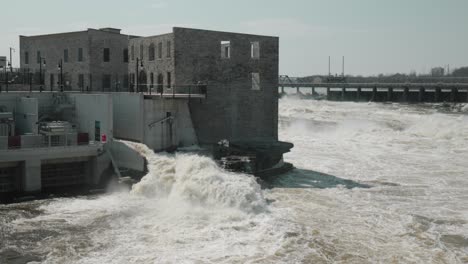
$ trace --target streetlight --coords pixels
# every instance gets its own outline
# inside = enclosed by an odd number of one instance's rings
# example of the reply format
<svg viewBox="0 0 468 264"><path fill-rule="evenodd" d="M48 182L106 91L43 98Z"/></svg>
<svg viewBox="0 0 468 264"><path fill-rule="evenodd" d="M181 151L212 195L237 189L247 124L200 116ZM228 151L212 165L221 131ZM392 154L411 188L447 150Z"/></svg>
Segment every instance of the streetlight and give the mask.
<svg viewBox="0 0 468 264"><path fill-rule="evenodd" d="M140 66L142 70L144 69L143 66L143 61L141 60L137 57L136 60L136 89L138 93L140 89L139 88L139 68Z"/></svg>
<svg viewBox="0 0 468 264"><path fill-rule="evenodd" d="M42 65L43 63L44 67L46 66L46 62L44 57L39 57L40 75L40 92L44 91L43 90L43 86L42 69Z"/></svg>
<svg viewBox="0 0 468 264"><path fill-rule="evenodd" d="M5 82L5 83L7 86L6 82L7 84L6 73L6 65L5 67L2 65L0 65L0 70L4 70L4 77L3 75ZM0 93L2 90L0 85L0 87Z"/></svg>
<svg viewBox="0 0 468 264"><path fill-rule="evenodd" d="M63 92L63 60L61 59L58 65L58 69L60 72L60 91Z"/></svg>

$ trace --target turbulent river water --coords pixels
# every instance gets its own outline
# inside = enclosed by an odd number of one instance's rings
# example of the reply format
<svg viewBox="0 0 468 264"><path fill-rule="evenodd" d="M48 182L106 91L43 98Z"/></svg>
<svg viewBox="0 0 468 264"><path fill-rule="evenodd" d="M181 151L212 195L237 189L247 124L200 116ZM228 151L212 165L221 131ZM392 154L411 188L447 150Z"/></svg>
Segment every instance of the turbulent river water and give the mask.
<svg viewBox="0 0 468 264"><path fill-rule="evenodd" d="M450 108L446 111L432 105L409 106L397 104L341 103L283 98L280 102L280 139L294 143L296 147L284 158L295 165L295 170L261 186L250 176L222 171L211 159L191 154L155 154L141 145L134 145L149 159L149 173L129 191L117 188L105 194L70 198L55 198L0 206L0 263L184 263L468 263L468 107Z"/></svg>

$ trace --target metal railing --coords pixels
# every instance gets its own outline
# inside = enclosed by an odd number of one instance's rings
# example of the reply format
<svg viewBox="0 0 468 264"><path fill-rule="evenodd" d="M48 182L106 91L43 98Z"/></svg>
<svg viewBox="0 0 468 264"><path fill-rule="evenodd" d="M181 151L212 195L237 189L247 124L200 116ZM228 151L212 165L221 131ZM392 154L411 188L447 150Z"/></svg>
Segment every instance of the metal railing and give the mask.
<svg viewBox="0 0 468 264"><path fill-rule="evenodd" d="M68 133L70 134L54 135L55 136L35 135L12 136L6 137L0 137L0 150L8 150L31 149L40 148L63 147L72 147L90 145L94 145L100 142L90 141L88 133Z"/></svg>

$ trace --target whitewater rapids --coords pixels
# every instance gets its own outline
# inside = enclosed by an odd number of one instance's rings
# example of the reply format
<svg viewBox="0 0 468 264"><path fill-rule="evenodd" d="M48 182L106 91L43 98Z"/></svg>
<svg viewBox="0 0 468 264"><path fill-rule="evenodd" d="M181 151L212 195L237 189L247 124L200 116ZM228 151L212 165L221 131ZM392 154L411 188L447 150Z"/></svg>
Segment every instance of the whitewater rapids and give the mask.
<svg viewBox="0 0 468 264"><path fill-rule="evenodd" d="M149 173L129 190L114 190L108 194L84 197L59 198L0 206L0 259L36 263L468 263L468 109L464 105L452 111L442 111L430 105L410 106L395 104L340 103L284 98L280 100L280 140L294 142L295 148L284 158L298 169L265 184L263 190L252 176L222 171L211 159L191 154L155 154L143 145L128 143L148 158Z"/></svg>

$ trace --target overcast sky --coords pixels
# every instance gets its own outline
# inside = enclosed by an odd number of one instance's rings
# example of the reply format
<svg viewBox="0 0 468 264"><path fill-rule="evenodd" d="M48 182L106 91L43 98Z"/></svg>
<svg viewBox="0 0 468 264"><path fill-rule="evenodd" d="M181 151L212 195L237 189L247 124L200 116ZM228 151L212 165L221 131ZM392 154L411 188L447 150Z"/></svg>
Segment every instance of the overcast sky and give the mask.
<svg viewBox="0 0 468 264"><path fill-rule="evenodd" d="M173 26L179 26L280 36L280 73L295 76L318 74L326 74L328 70L328 55L332 56L332 72L341 72L341 56L346 56L346 73L364 75L415 71L420 72L428 72L431 67L448 65L452 68L468 65L468 0L229 0L135 0L131 1L111 0L82 0L78 1L64 0L27 0L13 1L1 0L0 55L9 55L9 46L16 48L13 59L13 65L18 66L19 35L31 35L82 30L88 28L113 27L121 28L123 34L152 35L170 32Z"/></svg>

